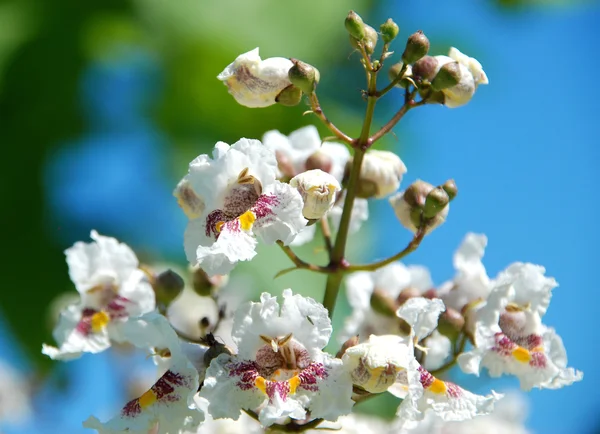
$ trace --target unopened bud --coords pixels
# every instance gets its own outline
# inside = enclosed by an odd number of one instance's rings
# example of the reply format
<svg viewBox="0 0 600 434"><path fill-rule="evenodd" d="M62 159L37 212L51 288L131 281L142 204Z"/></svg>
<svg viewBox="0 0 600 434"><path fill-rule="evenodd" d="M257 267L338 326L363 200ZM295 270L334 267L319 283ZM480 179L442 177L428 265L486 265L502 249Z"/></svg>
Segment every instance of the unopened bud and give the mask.
<svg viewBox="0 0 600 434"><path fill-rule="evenodd" d="M178 296L184 288L185 284L183 278L173 271L169 269L159 274L154 281L154 290L157 301L166 307Z"/></svg>
<svg viewBox="0 0 600 434"><path fill-rule="evenodd" d="M437 59L431 56L425 56L414 63L412 70L413 76L417 77L424 80L430 80L436 75L438 63Z"/></svg>
<svg viewBox="0 0 600 434"><path fill-rule="evenodd" d="M279 150L275 151L278 167L278 168L281 173L281 177L290 179L296 175L295 170L293 164L291 160L287 154Z"/></svg>
<svg viewBox="0 0 600 434"><path fill-rule="evenodd" d="M422 296L425 298L430 299L432 299L439 298L437 290L434 288L430 288L424 292Z"/></svg>
<svg viewBox="0 0 600 434"><path fill-rule="evenodd" d="M365 34L364 38L360 40L350 36L351 45L355 48L359 49L359 43L362 43L367 54L372 54L377 44L378 39L378 35L376 30L372 26L365 25Z"/></svg>
<svg viewBox="0 0 600 434"><path fill-rule="evenodd" d="M304 204L302 212L305 218L310 219L319 219L325 215L331 208L334 204L336 195L341 189L339 182L330 174L318 169L315 169L298 174L290 180L289 185L294 188L296 188L302 197Z"/></svg>
<svg viewBox="0 0 600 434"><path fill-rule="evenodd" d="M440 187L436 187L429 194L428 193L423 211L424 218L429 219L435 217L439 213L447 206L450 200L448 194Z"/></svg>
<svg viewBox="0 0 600 434"><path fill-rule="evenodd" d="M404 63L411 64L415 62L425 56L428 52L430 47L430 43L428 39L421 30L419 30L410 36L407 41L406 47L402 56L402 60Z"/></svg>
<svg viewBox="0 0 600 434"><path fill-rule="evenodd" d="M365 25L362 19L358 14L353 11L350 11L347 16L345 20L345 26L347 30L351 37L357 40L362 40L365 36Z"/></svg>
<svg viewBox="0 0 600 434"><path fill-rule="evenodd" d="M310 155L307 159L305 163L305 168L307 171L317 169L321 170L324 172L331 173L332 165L333 163L331 157L325 153L319 150Z"/></svg>
<svg viewBox="0 0 600 434"><path fill-rule="evenodd" d="M451 179L447 181L441 186L448 195L450 201L452 201L456 196L458 192L458 190L455 181Z"/></svg>
<svg viewBox="0 0 600 434"><path fill-rule="evenodd" d="M434 78L431 83L433 90L443 90L452 87L456 85L460 82L461 78L461 70L460 66L458 62L454 61L455 62L449 62L442 66Z"/></svg>
<svg viewBox="0 0 600 434"><path fill-rule="evenodd" d="M382 39L386 44L389 43L394 39L395 39L399 32L399 28L397 24L389 17L388 20L380 26L380 32L382 36Z"/></svg>
<svg viewBox="0 0 600 434"><path fill-rule="evenodd" d="M193 288L196 293L201 296L210 296L213 290L216 285L213 281L214 277L209 277L203 269L197 266L193 271Z"/></svg>
<svg viewBox="0 0 600 434"><path fill-rule="evenodd" d="M302 90L294 85L290 85L284 89L276 96L275 101L280 104L284 106L295 106L299 104L302 98Z"/></svg>
<svg viewBox="0 0 600 434"><path fill-rule="evenodd" d="M288 72L288 76L291 83L298 88L302 90L305 94L309 95L313 93L316 86L320 79L320 74L318 70L311 65L293 58L291 59L293 65Z"/></svg>
<svg viewBox="0 0 600 434"><path fill-rule="evenodd" d="M353 336L344 342L339 350L336 355L336 358L340 358L345 354L346 350L359 344L359 336L357 336L359 335Z"/></svg>
<svg viewBox="0 0 600 434"><path fill-rule="evenodd" d="M421 291L414 287L409 287L404 289L403 289L398 296L396 300L396 304L398 307L405 303L408 299L418 297L422 296L421 295Z"/></svg>
<svg viewBox="0 0 600 434"><path fill-rule="evenodd" d="M430 191L434 188L433 185L421 180L416 180L405 190L404 195L404 199L411 207L415 207L422 208L425 204L426 198Z"/></svg>
<svg viewBox="0 0 600 434"><path fill-rule="evenodd" d="M438 331L442 334L446 336L451 339L455 339L462 330L465 324L465 318L457 311L451 308L447 307L445 312L441 314L438 324Z"/></svg>
<svg viewBox="0 0 600 434"><path fill-rule="evenodd" d="M400 158L395 154L389 151L369 150L365 155L360 171L359 186L360 192L359 197L364 198L376 197L381 198L386 196L394 192L398 189L402 179L403 174L406 173L406 167Z"/></svg>
<svg viewBox="0 0 600 434"><path fill-rule="evenodd" d="M381 291L375 289L371 297L370 302L371 308L376 312L382 315L389 317L396 317L396 311L397 309L393 300Z"/></svg>

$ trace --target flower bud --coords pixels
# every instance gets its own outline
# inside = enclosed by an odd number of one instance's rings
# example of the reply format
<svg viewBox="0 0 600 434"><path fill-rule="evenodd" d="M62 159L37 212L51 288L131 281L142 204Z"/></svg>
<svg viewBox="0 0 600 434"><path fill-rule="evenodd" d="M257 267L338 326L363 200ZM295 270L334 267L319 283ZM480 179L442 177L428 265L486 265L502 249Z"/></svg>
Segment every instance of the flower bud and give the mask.
<svg viewBox="0 0 600 434"><path fill-rule="evenodd" d="M402 290L398 296L396 300L396 306L400 306L405 303L408 299L417 297L421 297L421 291L414 287L407 287Z"/></svg>
<svg viewBox="0 0 600 434"><path fill-rule="evenodd" d="M410 186L403 192L397 194L390 198L389 201L394 210L396 216L402 225L415 234L422 225L426 225L425 232L427 234L444 222L449 210L448 203L430 218L425 217L424 212L426 204L430 215L439 203L435 199L444 200L438 192L434 193L429 200L429 204L427 205L427 199L434 188L431 184L418 180ZM447 199L447 194L439 187L438 188Z"/></svg>
<svg viewBox="0 0 600 434"><path fill-rule="evenodd" d="M438 293L438 291L434 288L430 288L424 292L422 296L425 298L430 299L432 299L439 298Z"/></svg>
<svg viewBox="0 0 600 434"><path fill-rule="evenodd" d="M361 17L353 11L350 11L347 16L345 20L345 26L347 30L351 37L357 40L362 40L365 36L365 25Z"/></svg>
<svg viewBox="0 0 600 434"><path fill-rule="evenodd" d="M457 85L461 80L461 69L459 63L454 61L455 62L450 62L443 65L432 80L431 85L434 90L442 90L450 88Z"/></svg>
<svg viewBox="0 0 600 434"><path fill-rule="evenodd" d="M353 383L371 393L381 393L385 391L396 382L399 373L407 369L413 357L413 352L403 341L401 337L393 335L376 336L372 334L368 342L348 348L342 358L345 370L350 373Z"/></svg>
<svg viewBox="0 0 600 434"><path fill-rule="evenodd" d="M228 277L226 276L217 275L210 277L207 274L201 267L195 267L192 269L193 273L193 280L192 282L194 291L201 296L210 296L213 290L222 286L227 282Z"/></svg>
<svg viewBox="0 0 600 434"><path fill-rule="evenodd" d="M398 189L403 175L407 171L406 167L400 158L394 153L387 151L370 150L365 154L361 169L359 183L360 185L358 197L365 198L375 197L380 198L384 197L392 193Z"/></svg>
<svg viewBox="0 0 600 434"><path fill-rule="evenodd" d="M299 104L302 98L302 92L300 88L293 86L295 85L290 85L284 89L279 93L275 99L276 102L282 105L287 106L295 106Z"/></svg>
<svg viewBox="0 0 600 434"><path fill-rule="evenodd" d="M340 349L337 353L335 357L337 358L341 358L349 348L353 347L359 344L359 336L358 335L354 336L353 336L347 340L343 343Z"/></svg>
<svg viewBox="0 0 600 434"><path fill-rule="evenodd" d="M442 334L446 336L451 339L455 339L462 330L465 324L465 319L461 313L451 308L446 307L446 311L439 316L438 327L438 331Z"/></svg>
<svg viewBox="0 0 600 434"><path fill-rule="evenodd" d="M406 47L402 55L402 60L404 63L411 64L415 62L425 56L428 52L430 47L430 43L428 39L421 30L419 30L410 36L407 41Z"/></svg>
<svg viewBox="0 0 600 434"><path fill-rule="evenodd" d="M437 68L438 62L436 58L431 56L425 56L414 63L412 70L413 76L420 79L425 80L430 80L434 77L438 70Z"/></svg>
<svg viewBox="0 0 600 434"><path fill-rule="evenodd" d="M186 175L178 184L173 192L173 194L177 199L179 205L189 219L194 219L200 217L204 210L205 206L204 201L196 194L188 180Z"/></svg>
<svg viewBox="0 0 600 434"><path fill-rule="evenodd" d="M372 309L376 312L384 316L395 318L396 316L395 311L396 313L397 308L394 302L394 300L387 296L387 294L379 290L375 289L370 299L370 304Z"/></svg>
<svg viewBox="0 0 600 434"><path fill-rule="evenodd" d="M289 69L293 66L292 62L288 59L278 57L261 60L258 48L239 56L216 77L228 87L229 92L239 104L253 108L270 106L276 103L276 97L287 87L291 84L288 75Z"/></svg>
<svg viewBox="0 0 600 434"><path fill-rule="evenodd" d="M430 219L434 217L439 213L447 206L450 201L448 194L441 187L437 187L430 191L426 198L425 204L423 210L423 215L426 219Z"/></svg>
<svg viewBox="0 0 600 434"><path fill-rule="evenodd" d="M305 168L307 171L317 169L324 171L322 172L330 173L332 168L333 164L332 158L324 152L318 150L310 155L307 159L305 163Z"/></svg>
<svg viewBox="0 0 600 434"><path fill-rule="evenodd" d="M335 194L341 190L339 182L331 175L319 169L305 171L291 179L289 184L298 190L304 201L304 206L302 211L305 218L310 219L319 219L329 211L335 202Z"/></svg>
<svg viewBox="0 0 600 434"><path fill-rule="evenodd" d="M387 21L380 26L380 32L382 36L382 40L387 44L396 38L399 32L399 28L397 24L389 17Z"/></svg>
<svg viewBox="0 0 600 434"><path fill-rule="evenodd" d="M173 300L179 296L185 285L183 278L170 269L159 274L154 281L153 287L157 301L165 307L169 305Z"/></svg>
<svg viewBox="0 0 600 434"><path fill-rule="evenodd" d="M452 201L456 196L458 192L456 184L454 180L452 179L451 179L447 181L441 186L448 195L450 201Z"/></svg>
<svg viewBox="0 0 600 434"><path fill-rule="evenodd" d="M365 35L363 39L359 40L351 36L350 35L350 39L351 45L355 48L359 49L359 42L363 43L366 53L370 55L373 53L376 46L377 45L378 35L374 28L365 24L364 29L365 27Z"/></svg>
<svg viewBox="0 0 600 434"><path fill-rule="evenodd" d="M318 70L312 66L304 62L292 58L291 61L293 65L288 72L288 76L291 83L298 88L302 90L305 94L309 95L313 93L316 86L320 79L320 74Z"/></svg>
<svg viewBox="0 0 600 434"><path fill-rule="evenodd" d="M279 150L275 151L275 152L279 170L282 178L287 178L288 180L292 178L296 174L294 166L291 160L287 154Z"/></svg>
<svg viewBox="0 0 600 434"><path fill-rule="evenodd" d="M388 71L388 75L391 81L393 81L397 79L403 67L403 63L400 62L393 65ZM397 86L405 88L411 83L406 79L412 75L412 69L411 65L407 65L406 69L401 80L399 80Z"/></svg>

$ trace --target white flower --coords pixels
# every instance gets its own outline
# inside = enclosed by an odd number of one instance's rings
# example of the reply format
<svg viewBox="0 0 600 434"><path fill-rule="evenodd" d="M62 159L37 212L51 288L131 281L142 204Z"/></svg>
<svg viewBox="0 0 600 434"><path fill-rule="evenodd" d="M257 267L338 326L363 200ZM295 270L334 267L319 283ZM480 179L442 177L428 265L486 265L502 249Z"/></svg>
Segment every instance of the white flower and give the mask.
<svg viewBox="0 0 600 434"><path fill-rule="evenodd" d="M425 356L425 360L423 365L428 371L432 371L441 368L451 354L452 348L452 341L446 336L440 333L435 329L425 341L425 347L427 348L427 352Z"/></svg>
<svg viewBox="0 0 600 434"><path fill-rule="evenodd" d="M334 176L338 182L342 181L346 164L351 156L345 145L332 142L322 142L316 127L310 124L295 131L286 136L276 130L269 131L264 134L262 140L263 144L276 153L280 172L279 177L285 177L290 178L307 170L320 169Z"/></svg>
<svg viewBox="0 0 600 434"><path fill-rule="evenodd" d="M400 158L395 154L389 151L369 150L365 155L361 167L360 178L360 182L368 182L373 184L375 189L374 197L379 198L387 196L394 192L399 188L402 177L407 171L406 167Z"/></svg>
<svg viewBox="0 0 600 434"><path fill-rule="evenodd" d="M353 383L372 393L380 393L385 391L396 382L399 373L408 369L410 362L414 357L413 348L401 337L394 335L387 335L379 336L371 335L368 342L356 345L347 349L342 358L345 367L351 375Z"/></svg>
<svg viewBox="0 0 600 434"><path fill-rule="evenodd" d="M388 317L375 311L371 306L371 298L376 291L380 295L385 297L394 302L404 288L414 288L423 292L433 287L433 283L427 269L420 266L406 266L399 262L388 265L374 272L359 272L351 274L346 280L346 291L349 303L352 308L352 315L346 318L343 331L340 335L340 343L352 336L359 335L361 339L366 339L372 334L396 334L400 332L398 321L395 317Z"/></svg>
<svg viewBox="0 0 600 434"><path fill-rule="evenodd" d="M343 369L341 360L333 358L322 351L333 331L325 308L312 299L292 294L290 289L283 293L283 305L279 305L276 298L266 293L262 294L260 303L249 303L236 311L232 336L239 349L237 356L222 355L213 360L208 370L200 395L210 402L208 410L212 417L238 419L241 409L256 411L263 426L269 426L288 417L295 419L304 420L310 410L310 418L321 418L335 421L339 415L350 413L353 403L351 399L352 385L349 374Z"/></svg>
<svg viewBox="0 0 600 434"><path fill-rule="evenodd" d="M31 399L31 386L23 374L5 361L0 358L0 425L5 426L5 424L16 425L27 421L32 416Z"/></svg>
<svg viewBox="0 0 600 434"><path fill-rule="evenodd" d="M308 434L320 434L331 431L332 432L344 434L395 434L390 423L380 418L360 413L353 413L348 415L342 416L334 423L326 423L324 422L318 425L317 428L304 431Z"/></svg>
<svg viewBox="0 0 600 434"><path fill-rule="evenodd" d="M475 315L475 349L459 356L458 361L463 372L479 375L481 367L487 368L491 377L497 377L507 373L519 377L522 389L529 390L533 387L555 389L571 384L582 379L583 373L567 367L566 352L561 339L554 330L542 324L541 319L547 309L553 288L557 286L555 280L544 276L545 271L543 267L531 264L515 263L510 266L496 278L492 285L492 290L485 304L479 307Z"/></svg>
<svg viewBox="0 0 600 434"><path fill-rule="evenodd" d="M60 348L44 345L42 352L54 359L70 359L78 357L84 352L97 353L109 348L112 340L122 341L122 328L131 317L136 317L153 310L155 306L154 292L143 271L138 268L138 261L133 251L126 245L113 238L101 236L95 231L91 231L91 237L95 242L89 243L78 242L65 251L70 277L81 296L81 300L78 304L68 306L62 313L53 334Z"/></svg>
<svg viewBox="0 0 600 434"><path fill-rule="evenodd" d="M392 207L397 218L404 227L414 233L418 232L418 225L420 221L420 214L425 202L427 196L434 188L434 186L421 180L417 180L406 190L389 197L389 202ZM425 232L427 234L445 222L449 211L449 203L436 215L428 223Z"/></svg>
<svg viewBox="0 0 600 434"><path fill-rule="evenodd" d="M104 423L92 416L84 422L84 427L95 429L101 434L115 434L125 432L139 434L147 434L150 429L158 427L157 434L177 433L184 429L195 429L203 419L203 413L198 410L193 399L199 384L199 375L197 370L185 355L193 353L187 348L183 349L178 338L164 317L154 312L127 323L124 333L126 340L141 348L152 348L167 355L169 360L168 368L152 387L139 397L132 400L123 407L119 415ZM198 352L198 359L203 357L201 348Z"/></svg>
<svg viewBox="0 0 600 434"><path fill-rule="evenodd" d="M479 396L465 390L453 383L440 380L435 377L413 359L411 368L406 371L407 375L406 379L400 379L397 385L388 390L393 394L404 399L398 409L397 415L400 420L400 429L408 429L414 427L418 421L422 420L427 412L434 412L437 416L446 421L453 420L463 420L491 412L495 401L503 396L493 392L487 396ZM412 327L411 342L417 342L430 335L436 326L439 315L445 308L441 300L437 299L430 300L420 297L408 299L398 310L397 315L408 323Z"/></svg>
<svg viewBox="0 0 600 434"><path fill-rule="evenodd" d="M489 294L490 290L489 278L483 265L482 260L487 242L487 236L480 234L468 233L454 255L453 261L456 274L453 280L446 282L440 286L438 293L439 297L443 300L446 306L454 309L460 312L463 307L469 303L479 299L485 300Z"/></svg>
<svg viewBox="0 0 600 434"><path fill-rule="evenodd" d="M196 194L191 186L187 174L178 184L172 194L177 198L178 203L188 218L192 219L197 218L203 213L205 205L201 198Z"/></svg>
<svg viewBox="0 0 600 434"><path fill-rule="evenodd" d="M240 55L217 76L228 88L229 92L239 104L252 108L269 106L276 103L276 98L282 90L291 85L288 76L288 71L293 65L289 59L278 57L261 60L258 47L255 49Z"/></svg>
<svg viewBox="0 0 600 434"><path fill-rule="evenodd" d="M331 175L318 169L314 169L299 174L290 180L290 185L298 190L304 202L303 213L304 217L308 219L319 219L330 210L334 203L336 198L336 193L340 191L341 187L338 181Z"/></svg>
<svg viewBox="0 0 600 434"><path fill-rule="evenodd" d="M201 266L209 276L229 273L239 261L251 260L255 256L256 236L269 245L280 239L288 245L300 230L305 227L306 221L302 215L303 202L299 193L287 184L276 181L277 165L275 154L257 140L241 139L232 146L222 142L216 144L212 159L207 155L201 155L190 163L188 178L190 185L206 205L201 216L189 222L184 238L187 257L191 264Z"/></svg>
<svg viewBox="0 0 600 434"><path fill-rule="evenodd" d="M450 108L459 107L469 102L473 96L479 84L489 84L488 79L480 64L476 59L466 56L457 49L452 47L449 52L448 56L434 56L437 61L437 73L443 65L457 61L459 68L461 77L459 83L454 86L442 90L445 96L445 100L444 105Z"/></svg>
<svg viewBox="0 0 600 434"><path fill-rule="evenodd" d="M195 398L196 405L205 413L206 417L204 421L196 431L186 431L181 434L263 434L264 431L260 424L245 413L241 413L239 420L225 419L213 419L208 412L209 401L201 397L197 396Z"/></svg>

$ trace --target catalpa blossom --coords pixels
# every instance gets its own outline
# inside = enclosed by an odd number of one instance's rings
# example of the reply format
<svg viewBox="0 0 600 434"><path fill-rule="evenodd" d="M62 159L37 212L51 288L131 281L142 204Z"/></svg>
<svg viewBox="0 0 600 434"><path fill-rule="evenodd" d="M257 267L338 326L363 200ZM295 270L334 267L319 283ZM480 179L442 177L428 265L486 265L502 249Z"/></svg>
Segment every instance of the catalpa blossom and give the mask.
<svg viewBox="0 0 600 434"><path fill-rule="evenodd" d="M336 198L336 195L341 189L339 182L331 175L319 169L314 169L299 174L290 180L290 185L298 190L301 195L304 202L303 214L306 219L319 219L325 215L333 206Z"/></svg>
<svg viewBox="0 0 600 434"><path fill-rule="evenodd" d="M187 357L195 353L194 357L200 364L206 349L195 344L196 351L184 348L166 318L156 313L151 313L129 322L124 331L124 339L140 348L150 349L165 359L166 370L154 384L139 397L128 402L117 416L104 423L92 416L84 422L84 427L95 429L101 434L115 434L125 432L136 434L147 434L152 428L156 434L178 433L182 430L195 430L205 417L193 401L199 385L199 372Z"/></svg>
<svg viewBox="0 0 600 434"><path fill-rule="evenodd" d="M397 218L404 227L414 233L417 232L422 222L422 211L425 205L427 196L435 187L431 184L418 179L405 190L393 195L388 200L393 209ZM445 222L449 212L449 203L428 222L424 232L428 234Z"/></svg>
<svg viewBox="0 0 600 434"><path fill-rule="evenodd" d="M454 255L453 262L456 273L455 277L451 280L442 284L438 290L438 295L444 302L447 307L450 307L460 312L465 305L477 300L485 300L490 292L490 281L482 261L487 243L487 236L480 234L468 233Z"/></svg>
<svg viewBox="0 0 600 434"><path fill-rule="evenodd" d="M396 386L387 389L393 394L404 399L398 409L397 415L400 421L399 429L409 429L413 427L426 416L428 412L433 412L438 417L446 421L459 421L490 413L494 407L494 403L503 396L492 391L491 395L483 396L477 395L467 391L454 383L438 379L414 360L413 365L416 370L417 375L410 369L406 371L408 375L405 379L401 379ZM438 299L431 300L420 297L408 299L398 310L397 315L408 323L411 327L410 341L415 343L430 335L437 326L438 317L445 308L442 301Z"/></svg>
<svg viewBox="0 0 600 434"><path fill-rule="evenodd" d="M231 146L222 142L216 143L212 158L205 154L194 159L189 166L188 180L193 190L206 203L202 214L188 223L184 239L187 258L194 265L200 266L210 276L229 273L239 261L250 261L256 254L256 236L269 245L279 240L288 245L300 230L305 227L306 221L302 215L303 201L298 191L287 184L276 181L277 165L275 154L257 140L241 139Z"/></svg>
<svg viewBox="0 0 600 434"><path fill-rule="evenodd" d="M333 142L322 142L317 129L314 125L308 125L292 132L287 136L276 130L269 131L264 134L262 140L263 144L276 153L279 169L279 177L291 178L307 170L320 169L332 175L341 184L346 164L350 158L350 153L345 145Z"/></svg>
<svg viewBox="0 0 600 434"><path fill-rule="evenodd" d="M384 335L389 334L398 334L400 330L400 325L392 310L391 315L386 315L373 309L371 299L375 293L379 297L387 299L393 305L402 291L411 288L422 292L434 287L428 270L424 267L415 265L407 266L399 262L394 262L374 272L357 272L350 275L346 280L346 292L352 311L351 315L346 318L340 338L342 342L352 336L359 335L361 339L366 339L372 334Z"/></svg>
<svg viewBox="0 0 600 434"><path fill-rule="evenodd" d="M370 150L365 153L360 172L360 183L369 185L366 189L369 193L369 197L373 196L377 198L382 198L395 192L399 188L403 175L407 172L407 168L400 158L395 154L388 151Z"/></svg>
<svg viewBox="0 0 600 434"><path fill-rule="evenodd" d="M200 396L209 400L208 411L213 418L227 418L238 419L242 409L256 412L262 425L267 426L284 421L288 418L303 420L308 417L335 420L341 415L349 413L354 405L351 399L352 384L349 374L344 370L341 360L335 359L322 351L329 339L332 332L331 322L325 308L310 298L295 295L288 289L283 292L283 304L278 304L277 298L263 292L260 303L251 302L239 308L235 313L232 337L238 348L238 354L233 356L224 354L213 360L208 368Z"/></svg>
<svg viewBox="0 0 600 434"><path fill-rule="evenodd" d="M91 231L91 237L95 242L89 243L78 242L65 251L70 277L81 297L79 304L69 306L62 311L57 325L52 333L59 347L44 345L42 352L54 359L70 359L78 357L84 352L97 353L109 348L112 340L122 341L123 327L131 317L136 317L153 310L155 306L154 293L145 273L138 268L138 261L133 251L126 245L112 238L99 235L96 231Z"/></svg>
<svg viewBox="0 0 600 434"><path fill-rule="evenodd" d="M506 374L514 375L519 378L522 389L529 390L534 387L554 389L569 385L583 378L583 373L567 367L567 355L561 339L552 328L545 326L541 320L549 305L552 289L558 285L555 280L544 275L545 271L543 267L526 263L515 263L510 266L497 277L492 285L492 290L485 304L479 307L475 314L475 349L459 355L458 362L464 372L478 375L482 367L487 368L490 376L497 377Z"/></svg>
<svg viewBox="0 0 600 434"><path fill-rule="evenodd" d="M240 55L217 76L228 88L229 93L234 97L239 104L252 108L266 107L275 104L277 96L287 87L292 85L288 77L288 72L293 65L289 59L278 57L261 60L258 47L248 52Z"/></svg>

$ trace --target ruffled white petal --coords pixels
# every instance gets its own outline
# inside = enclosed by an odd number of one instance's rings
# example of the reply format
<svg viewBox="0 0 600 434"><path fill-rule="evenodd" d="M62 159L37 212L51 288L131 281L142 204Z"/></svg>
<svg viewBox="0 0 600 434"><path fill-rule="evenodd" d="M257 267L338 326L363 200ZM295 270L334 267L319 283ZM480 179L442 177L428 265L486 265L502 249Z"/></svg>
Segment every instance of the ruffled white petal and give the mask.
<svg viewBox="0 0 600 434"><path fill-rule="evenodd" d="M445 309L443 302L439 299L428 299L421 297L416 297L408 300L397 310L397 315L408 323L413 328L415 339L420 340L429 335L437 326L439 316Z"/></svg>

